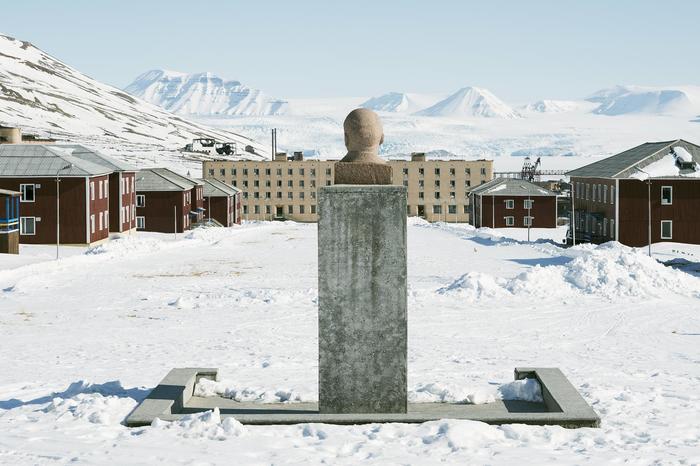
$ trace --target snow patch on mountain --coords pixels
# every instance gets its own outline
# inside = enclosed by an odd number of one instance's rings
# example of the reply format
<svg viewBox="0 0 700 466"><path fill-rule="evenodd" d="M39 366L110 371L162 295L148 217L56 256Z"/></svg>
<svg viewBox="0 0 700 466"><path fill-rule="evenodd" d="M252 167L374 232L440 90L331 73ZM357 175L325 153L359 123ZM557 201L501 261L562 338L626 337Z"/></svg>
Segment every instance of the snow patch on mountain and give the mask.
<svg viewBox="0 0 700 466"><path fill-rule="evenodd" d="M439 97L429 95L408 93L391 92L377 97L372 97L364 102L359 106L376 111L399 113L414 113L424 109L434 104Z"/></svg>
<svg viewBox="0 0 700 466"><path fill-rule="evenodd" d="M526 113L564 113L577 111L586 109L595 106L589 102L585 102L565 100L555 100L543 99L523 106L520 110Z"/></svg>
<svg viewBox="0 0 700 466"><path fill-rule="evenodd" d="M590 102L597 103L598 107L593 110L594 113L613 116L617 115L646 113L651 114L684 114L697 112L700 107L700 87L692 86L684 86L673 88L659 88L636 86L615 86L615 87L598 91L586 99Z"/></svg>
<svg viewBox="0 0 700 466"><path fill-rule="evenodd" d="M194 115L264 116L285 114L288 109L288 101L270 98L260 90L250 88L235 80L227 80L208 72L189 74L175 71L159 70L151 70L139 76L123 90L128 93L177 114Z"/></svg>
<svg viewBox="0 0 700 466"><path fill-rule="evenodd" d="M453 94L442 100L430 107L416 113L416 115L423 116L433 116L457 118L472 117L504 118L509 119L521 117L518 113L489 91L483 88L471 87L464 87Z"/></svg>

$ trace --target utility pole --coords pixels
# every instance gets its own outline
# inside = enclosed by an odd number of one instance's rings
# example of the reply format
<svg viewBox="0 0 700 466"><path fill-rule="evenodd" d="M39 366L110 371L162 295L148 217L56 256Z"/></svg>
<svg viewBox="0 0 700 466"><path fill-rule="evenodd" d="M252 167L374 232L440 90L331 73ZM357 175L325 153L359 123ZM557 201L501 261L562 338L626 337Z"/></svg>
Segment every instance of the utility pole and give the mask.
<svg viewBox="0 0 700 466"><path fill-rule="evenodd" d="M60 171L71 168L73 165L71 163L62 167L57 171L56 176L56 216L57 214L56 223L56 260L60 259L59 258L60 234L60 191L59 187L60 183Z"/></svg>

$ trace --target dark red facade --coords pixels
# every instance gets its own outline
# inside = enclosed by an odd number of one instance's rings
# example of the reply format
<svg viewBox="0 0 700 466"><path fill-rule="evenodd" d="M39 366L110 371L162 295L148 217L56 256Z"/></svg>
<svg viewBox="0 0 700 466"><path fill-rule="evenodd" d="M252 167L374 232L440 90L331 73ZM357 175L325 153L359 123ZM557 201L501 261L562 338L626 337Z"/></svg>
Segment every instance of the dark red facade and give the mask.
<svg viewBox="0 0 700 466"><path fill-rule="evenodd" d="M700 244L700 178L654 178L649 182L635 179L571 178L574 189L574 222L576 226L577 241L589 241L597 243L614 240L633 247L646 246L649 242L649 225L651 225L651 242L655 243L664 241L696 244ZM662 222L670 222L670 237L662 235ZM662 201L662 191L664 187L671 196L670 201ZM607 197L603 196L607 190ZM651 208L651 220L649 214Z"/></svg>
<svg viewBox="0 0 700 466"><path fill-rule="evenodd" d="M528 215L532 217L531 228L555 228L557 224L557 207L556 196L521 196L481 195L475 194L472 201L474 206L474 219L473 224L477 227L506 228L506 227L523 228L527 227L525 219ZM530 210L526 209L526 202L529 198L532 203ZM512 224L507 223L512 219Z"/></svg>
<svg viewBox="0 0 700 466"><path fill-rule="evenodd" d="M139 230L167 233L172 233L176 232L181 233L185 230L190 228L192 223L190 212L192 211L191 194L190 190L182 191L139 191L138 195L144 195L144 201L143 206L136 207L136 217L143 217L144 227Z"/></svg>
<svg viewBox="0 0 700 466"><path fill-rule="evenodd" d="M88 177L62 177L59 182L60 204L60 244L88 244L108 238L109 234L109 188L108 175ZM33 219L34 229L33 234L20 234L20 244L50 244L56 242L57 204L56 177L42 177L28 178L0 178L0 188L17 191L21 191L21 185L25 184L34 185L34 201L25 200L20 202L20 218L25 217ZM102 220L100 229L100 215Z"/></svg>
<svg viewBox="0 0 700 466"><path fill-rule="evenodd" d="M136 200L135 183L135 172L115 172L109 175L110 199L110 232L123 232L136 228L135 209Z"/></svg>
<svg viewBox="0 0 700 466"><path fill-rule="evenodd" d="M226 227L241 223L241 210L240 206L241 200L240 201L241 196L239 192L238 194L227 196L213 196L205 197L205 207L207 211L206 217L210 216L222 225Z"/></svg>

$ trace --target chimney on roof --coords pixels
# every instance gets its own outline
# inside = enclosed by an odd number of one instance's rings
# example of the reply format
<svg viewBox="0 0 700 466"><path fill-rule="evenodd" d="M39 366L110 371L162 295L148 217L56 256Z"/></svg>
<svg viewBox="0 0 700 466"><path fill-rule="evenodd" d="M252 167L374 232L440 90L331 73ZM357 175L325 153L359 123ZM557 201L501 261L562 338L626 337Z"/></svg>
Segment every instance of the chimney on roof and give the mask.
<svg viewBox="0 0 700 466"><path fill-rule="evenodd" d="M275 153L275 161L287 161L287 153L285 152L279 152Z"/></svg>
<svg viewBox="0 0 700 466"><path fill-rule="evenodd" d="M413 162L420 161L426 161L426 156L424 152L412 152L411 155L411 161L415 161Z"/></svg>

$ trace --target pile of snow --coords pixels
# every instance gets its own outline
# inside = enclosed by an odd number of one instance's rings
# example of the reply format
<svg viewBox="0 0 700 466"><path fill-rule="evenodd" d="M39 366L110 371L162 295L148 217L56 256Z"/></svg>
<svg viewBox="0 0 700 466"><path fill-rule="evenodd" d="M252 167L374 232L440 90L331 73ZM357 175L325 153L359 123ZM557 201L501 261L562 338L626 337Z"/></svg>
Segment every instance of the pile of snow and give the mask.
<svg viewBox="0 0 700 466"><path fill-rule="evenodd" d="M238 437L246 435L247 431L245 427L238 421L231 417L227 417L222 420L219 409L214 407L214 410L184 416L177 421L169 422L156 418L150 426L154 429L166 431L174 433L179 436L186 438L218 440L222 441L232 437Z"/></svg>
<svg viewBox="0 0 700 466"><path fill-rule="evenodd" d="M156 106L134 97L116 88L100 83L26 42L0 35L0 124L21 126L26 132L31 131L60 138L85 138L103 143L133 143L163 146L173 148L181 147L195 138L210 137L225 141L234 141L242 146L251 145L261 154L267 153L267 145L260 145L251 139L227 130L214 129L183 119Z"/></svg>
<svg viewBox="0 0 700 466"><path fill-rule="evenodd" d="M450 295L457 294L467 300L472 301L513 296L529 296L547 299L563 299L584 295L600 297L612 300L624 297L644 298L662 297L669 292L692 297L700 297L700 279L664 265L649 257L640 250L632 249L615 242L610 242L599 246L583 246L561 251L562 258L567 262L563 265L536 265L512 278L495 277L484 273L470 272L461 276L446 286L439 288L436 292L441 295Z"/></svg>
<svg viewBox="0 0 700 466"><path fill-rule="evenodd" d="M162 70L151 70L140 75L123 90L128 93L176 114L193 115L228 115L239 116L282 115L288 111L288 101L270 98L261 91L249 88L238 81L223 79L209 72L191 74Z"/></svg>
<svg viewBox="0 0 700 466"><path fill-rule="evenodd" d="M409 401L413 403L432 402L469 404L482 404L491 403L497 400L515 400L533 402L543 402L541 387L537 379L522 379L500 385L496 388L492 387L474 390L462 387L456 387L438 383L420 384L408 393Z"/></svg>
<svg viewBox="0 0 700 466"><path fill-rule="evenodd" d="M612 88L600 90L586 99L587 101L599 104L594 113L606 115L617 115L642 113L659 114L686 114L699 108L700 102L698 98L700 94L700 88L689 86L674 88L656 88L637 86L617 86Z"/></svg>
<svg viewBox="0 0 700 466"><path fill-rule="evenodd" d="M464 87L441 101L428 108L416 113L416 115L423 116L461 118L467 117L512 118L518 118L520 115L496 96L486 89L474 87Z"/></svg>
<svg viewBox="0 0 700 466"><path fill-rule="evenodd" d="M317 401L317 397L315 393L311 393L299 392L289 388L273 389L265 389L257 387L238 387L233 381L216 381L209 379L203 378L198 381L193 392L195 396L206 397L220 396L225 398L229 398L239 402L277 403Z"/></svg>

